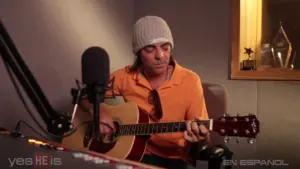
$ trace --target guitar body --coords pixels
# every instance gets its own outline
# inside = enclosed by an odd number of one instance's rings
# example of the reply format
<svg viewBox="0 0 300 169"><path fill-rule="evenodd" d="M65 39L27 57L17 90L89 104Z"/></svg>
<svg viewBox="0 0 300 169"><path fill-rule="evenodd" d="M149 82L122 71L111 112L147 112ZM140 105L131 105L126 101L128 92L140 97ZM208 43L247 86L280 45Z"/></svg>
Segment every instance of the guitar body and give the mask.
<svg viewBox="0 0 300 169"><path fill-rule="evenodd" d="M83 145L86 132L88 129L88 125L84 124L79 127L76 132L62 140L62 144L73 148L80 149L86 151L91 151L100 153L105 154L111 157L136 161L140 161L144 154L146 148L147 142L151 136L123 136L114 138L114 140L106 140L102 141L92 137L89 141L87 148ZM108 114L112 116L114 121L120 125L129 124L149 123L149 119L148 115L138 108L136 104L130 102L114 106L104 104L103 108ZM93 120L93 115L87 112L82 111L79 107L76 113L74 120L74 125L75 127L83 122Z"/></svg>

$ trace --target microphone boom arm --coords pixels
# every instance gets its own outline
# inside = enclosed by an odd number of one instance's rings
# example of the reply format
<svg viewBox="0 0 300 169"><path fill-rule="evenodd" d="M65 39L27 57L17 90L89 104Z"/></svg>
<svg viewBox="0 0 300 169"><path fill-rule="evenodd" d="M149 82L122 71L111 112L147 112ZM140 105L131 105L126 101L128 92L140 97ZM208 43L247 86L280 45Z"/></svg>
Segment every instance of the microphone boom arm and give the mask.
<svg viewBox="0 0 300 169"><path fill-rule="evenodd" d="M18 52L16 48L4 26L1 19L0 21L0 54L3 60L4 64L10 68L13 72L34 106L44 122L47 126L48 134L53 136L54 134L56 140L61 140L64 133L70 131L73 127L70 122L70 118L67 116L61 115L54 110L46 98L37 82Z"/></svg>

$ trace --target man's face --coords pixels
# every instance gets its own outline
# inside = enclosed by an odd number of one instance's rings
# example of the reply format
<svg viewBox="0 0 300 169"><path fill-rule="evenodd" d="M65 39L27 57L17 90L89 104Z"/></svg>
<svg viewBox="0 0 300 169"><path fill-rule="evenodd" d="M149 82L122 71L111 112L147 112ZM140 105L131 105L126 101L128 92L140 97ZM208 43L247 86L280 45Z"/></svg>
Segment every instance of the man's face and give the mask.
<svg viewBox="0 0 300 169"><path fill-rule="evenodd" d="M158 44L149 45L145 47L141 50L141 60L143 64L145 70L153 75L159 75L165 73L166 70L170 60L171 52L171 45L168 43L156 43Z"/></svg>

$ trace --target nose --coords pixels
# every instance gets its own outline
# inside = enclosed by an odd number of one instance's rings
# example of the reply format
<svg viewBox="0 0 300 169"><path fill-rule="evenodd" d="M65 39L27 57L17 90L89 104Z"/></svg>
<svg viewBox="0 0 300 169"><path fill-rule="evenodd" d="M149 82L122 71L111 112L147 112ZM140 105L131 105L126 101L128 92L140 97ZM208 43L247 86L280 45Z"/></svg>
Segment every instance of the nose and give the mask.
<svg viewBox="0 0 300 169"><path fill-rule="evenodd" d="M163 58L164 54L162 50L158 48L156 51L155 56L156 59L159 60Z"/></svg>

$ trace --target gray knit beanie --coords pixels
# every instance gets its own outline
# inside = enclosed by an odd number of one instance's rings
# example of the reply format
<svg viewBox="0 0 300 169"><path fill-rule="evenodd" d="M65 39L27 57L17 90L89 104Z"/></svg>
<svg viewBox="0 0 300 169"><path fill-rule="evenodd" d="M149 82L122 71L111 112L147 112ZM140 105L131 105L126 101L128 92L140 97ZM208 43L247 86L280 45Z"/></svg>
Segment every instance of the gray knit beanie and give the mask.
<svg viewBox="0 0 300 169"><path fill-rule="evenodd" d="M172 48L174 48L174 44L172 34L170 29L166 21L159 17L155 16L146 16L141 18L136 22L134 26L133 37L133 51L135 55L139 50L148 45L154 44L157 43L163 43L168 42L170 43Z"/></svg>

